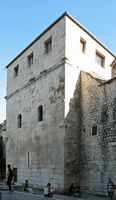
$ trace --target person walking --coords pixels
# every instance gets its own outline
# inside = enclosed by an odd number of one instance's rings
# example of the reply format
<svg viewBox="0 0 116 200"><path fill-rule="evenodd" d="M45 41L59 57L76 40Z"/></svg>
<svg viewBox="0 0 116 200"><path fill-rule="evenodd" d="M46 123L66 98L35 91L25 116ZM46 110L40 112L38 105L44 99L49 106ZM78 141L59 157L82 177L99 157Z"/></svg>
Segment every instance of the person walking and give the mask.
<svg viewBox="0 0 116 200"><path fill-rule="evenodd" d="M7 165L8 170L7 175L7 184L9 188L9 191L12 192L13 192L12 188L11 187L11 183L13 179L14 175L13 170L11 168L10 164Z"/></svg>
<svg viewBox="0 0 116 200"><path fill-rule="evenodd" d="M107 186L108 195L108 199L111 200L112 200L113 192L113 180L112 182L111 178L109 178Z"/></svg>

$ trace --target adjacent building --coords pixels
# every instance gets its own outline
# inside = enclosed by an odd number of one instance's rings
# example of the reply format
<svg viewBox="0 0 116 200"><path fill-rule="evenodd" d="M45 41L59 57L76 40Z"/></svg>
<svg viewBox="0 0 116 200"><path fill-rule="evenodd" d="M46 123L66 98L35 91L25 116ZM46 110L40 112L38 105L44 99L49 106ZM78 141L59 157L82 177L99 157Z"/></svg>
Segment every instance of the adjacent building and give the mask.
<svg viewBox="0 0 116 200"><path fill-rule="evenodd" d="M0 181L4 179L5 179L6 173L6 166L5 168L6 160L6 120L4 120L4 122L0 124Z"/></svg>
<svg viewBox="0 0 116 200"><path fill-rule="evenodd" d="M55 189L60 191L67 189L72 182L80 184L83 190L88 190L97 193L106 193L106 181L109 176L114 176L116 160L115 159L116 125L115 106L116 100L115 77L111 78L111 62L113 67L115 55L91 33L71 16L65 12L43 32L15 58L7 65L7 86L6 107L7 129L7 139L6 158L7 164L11 164L15 172L17 183L22 184L27 178L32 183L34 187L45 187L46 183L50 181Z"/></svg>

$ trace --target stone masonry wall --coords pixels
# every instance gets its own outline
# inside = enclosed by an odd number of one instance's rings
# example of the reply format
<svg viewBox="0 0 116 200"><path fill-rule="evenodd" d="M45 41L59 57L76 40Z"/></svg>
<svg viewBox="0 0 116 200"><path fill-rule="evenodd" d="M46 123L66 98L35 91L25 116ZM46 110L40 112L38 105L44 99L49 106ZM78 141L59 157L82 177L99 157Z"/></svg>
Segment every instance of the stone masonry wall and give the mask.
<svg viewBox="0 0 116 200"><path fill-rule="evenodd" d="M69 107L69 111L65 119L65 146L64 167L65 171L64 172L64 176L65 188L69 188L69 187L72 182L76 185L79 184L79 145L81 125L81 97L81 91L80 82L81 84L80 75L77 81L73 97L70 101Z"/></svg>
<svg viewBox="0 0 116 200"><path fill-rule="evenodd" d="M116 167L115 169L116 161L116 120L116 79L111 79L104 84L100 86L102 90L102 94L101 103L102 101L101 108L101 112L99 126L99 130L101 142L101 151L103 164L102 169L102 178L101 180L105 187L107 183L108 177L111 177L115 184L116 182Z"/></svg>
<svg viewBox="0 0 116 200"><path fill-rule="evenodd" d="M79 150L80 156L79 169L80 183L83 190L89 191L95 193L98 189L98 187L101 188L100 181L100 174L101 170L100 157L101 155L99 145L100 141L100 137L98 132L97 135L92 136L92 127L96 125L98 130L99 117L100 113L100 106L99 108L100 102L100 88L97 86L101 83L98 79L94 79L90 74L86 74L83 72L81 72L81 102L82 114L81 123L82 125L80 135L81 133L80 139L80 143Z"/></svg>
<svg viewBox="0 0 116 200"><path fill-rule="evenodd" d="M116 91L115 86L116 82L106 83L100 86L101 81L93 77L89 74L82 73L81 74L81 87L82 91L81 95L82 121L81 133L79 144L79 153L80 157L79 166L79 178L82 189L95 194L106 194L107 192L106 187L107 189L107 182L109 176L116 181L115 172L115 168L114 166L116 162L115 155L116 133L116 124L115 107ZM92 131L93 127L97 127L97 134L92 136Z"/></svg>
<svg viewBox="0 0 116 200"><path fill-rule="evenodd" d="M7 105L9 109L7 114L8 120L7 124L8 128L7 156L7 163L11 163L13 168L14 167L18 169L18 182L23 183L25 179L29 179L31 183L39 186L40 187L45 187L46 183L50 181L55 186L53 187L62 188L64 183L63 176L64 156L63 158L64 144L64 132L62 124L63 119L64 115L63 99L64 93L64 86L62 72L63 67L60 68L48 74L42 77L29 85L24 89L19 91L14 97L9 99ZM43 105L43 120L39 122L37 118L37 111L39 105ZM17 128L17 117L18 113L22 113L22 128Z"/></svg>
<svg viewBox="0 0 116 200"><path fill-rule="evenodd" d="M45 187L49 180L53 186L59 190L64 188L64 128L63 124L64 116L64 91L65 87L64 80L65 82L64 63L64 49L65 39L64 41L65 33L65 28L64 17L60 22L53 27L47 32L35 43L20 56L8 67L7 71L8 75L7 84L7 95L6 99L7 103L6 107L7 127L7 131L8 137L6 153L7 157L7 164L10 163L12 168L17 168L17 184L23 184L26 178L27 180L36 187ZM44 43L49 37L52 37L52 51L45 55ZM33 65L29 67L27 65L27 57L32 51L34 56ZM43 108L43 120L38 122L38 108L41 104ZM18 116L20 113L22 116L22 127L20 128L17 127ZM13 78L14 67L19 65L19 69L18 76Z"/></svg>

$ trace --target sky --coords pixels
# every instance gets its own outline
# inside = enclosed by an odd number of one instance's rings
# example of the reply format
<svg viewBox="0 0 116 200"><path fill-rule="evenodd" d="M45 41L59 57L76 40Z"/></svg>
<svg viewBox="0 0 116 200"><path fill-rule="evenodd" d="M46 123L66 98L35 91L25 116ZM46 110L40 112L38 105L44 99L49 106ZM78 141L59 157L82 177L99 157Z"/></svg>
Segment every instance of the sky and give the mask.
<svg viewBox="0 0 116 200"><path fill-rule="evenodd" d="M111 50L115 55L116 51L116 10L115 12L116 6L116 0L56 0L0 0L0 124L6 119L6 102L4 97L6 96L7 80L7 74L6 65L10 63L10 62L14 58L29 44L41 33L60 16L66 11L72 16L79 22Z"/></svg>

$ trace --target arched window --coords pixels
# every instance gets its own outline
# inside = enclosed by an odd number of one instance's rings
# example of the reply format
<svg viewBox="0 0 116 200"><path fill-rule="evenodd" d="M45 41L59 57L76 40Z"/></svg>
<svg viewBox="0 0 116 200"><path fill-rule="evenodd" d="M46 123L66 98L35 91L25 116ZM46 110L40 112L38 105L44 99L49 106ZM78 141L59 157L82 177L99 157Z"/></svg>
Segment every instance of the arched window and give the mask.
<svg viewBox="0 0 116 200"><path fill-rule="evenodd" d="M18 116L18 125L17 123L19 129L20 128L22 127L22 115L20 113Z"/></svg>
<svg viewBox="0 0 116 200"><path fill-rule="evenodd" d="M38 121L43 121L43 108L41 104L38 108Z"/></svg>

